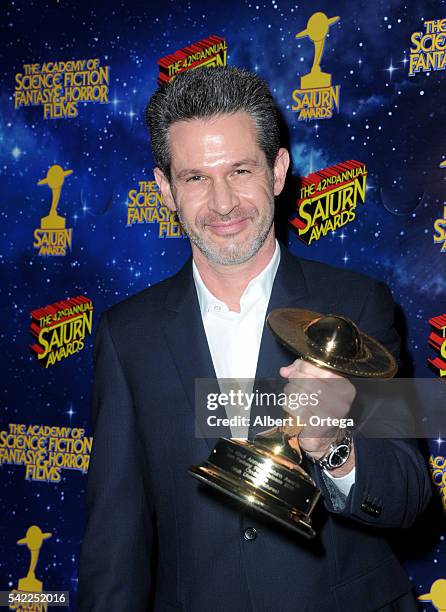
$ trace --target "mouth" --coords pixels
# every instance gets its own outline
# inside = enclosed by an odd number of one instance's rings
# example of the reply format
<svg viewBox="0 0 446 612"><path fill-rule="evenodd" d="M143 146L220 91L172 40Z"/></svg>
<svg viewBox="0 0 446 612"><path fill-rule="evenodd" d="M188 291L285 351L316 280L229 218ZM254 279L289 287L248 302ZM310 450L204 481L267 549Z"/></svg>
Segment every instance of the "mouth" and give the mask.
<svg viewBox="0 0 446 612"><path fill-rule="evenodd" d="M206 224L206 227L210 229L214 234L225 236L226 235L232 235L244 230L250 218L238 218L230 221L224 222L215 222Z"/></svg>

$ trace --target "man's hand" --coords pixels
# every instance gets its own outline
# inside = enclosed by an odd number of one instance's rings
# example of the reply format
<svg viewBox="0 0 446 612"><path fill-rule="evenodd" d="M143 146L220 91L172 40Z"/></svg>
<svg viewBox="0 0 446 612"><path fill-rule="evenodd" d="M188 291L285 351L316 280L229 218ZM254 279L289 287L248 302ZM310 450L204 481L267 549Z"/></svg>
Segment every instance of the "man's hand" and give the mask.
<svg viewBox="0 0 446 612"><path fill-rule="evenodd" d="M320 368L302 359L297 359L291 365L280 368L280 375L290 381L285 386L284 391L287 395L294 393L305 393L309 398L311 394L317 394L317 405L300 406L297 410L285 409L291 415L298 418L299 427L300 431L296 431L298 442L295 438L290 440L291 446L299 445L302 450L311 455L314 459L318 459L325 455L331 443L339 439L341 430L332 422L347 417L356 394L356 390L349 380L327 369ZM333 476L343 476L350 472L354 465L354 452L352 448L352 452L347 462L341 467L332 472Z"/></svg>

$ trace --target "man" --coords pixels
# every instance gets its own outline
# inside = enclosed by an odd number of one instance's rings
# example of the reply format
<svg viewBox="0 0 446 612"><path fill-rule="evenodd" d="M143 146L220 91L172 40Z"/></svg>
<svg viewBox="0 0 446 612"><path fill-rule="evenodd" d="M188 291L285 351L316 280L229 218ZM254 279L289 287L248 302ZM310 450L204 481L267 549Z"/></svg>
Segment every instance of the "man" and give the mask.
<svg viewBox="0 0 446 612"><path fill-rule="evenodd" d="M146 111L156 166L155 175L166 205L177 213L191 241L193 258L176 275L111 308L102 317L95 348L94 439L87 494L88 520L80 561L79 612L164 611L299 611L416 610L410 584L385 539L384 528L408 528L422 512L431 494L428 474L416 447L405 441L356 438L347 461L329 474L316 464L339 439L338 432L327 431L325 436L300 435L300 444L307 454L307 467L325 496L316 517L318 537L309 542L268 522L197 483L187 473L189 467L205 460L215 442L194 436L194 382L196 378L228 377L253 378L337 377L300 360L293 361L264 325L266 313L277 307L295 307L347 316L395 353L399 343L392 327L393 305L386 285L353 273L294 258L276 242L274 234L274 198L282 191L289 162L288 152L279 146L278 122L272 96L262 79L234 67L186 72L154 93ZM333 398L338 414L346 414L355 395L347 380L341 393Z"/></svg>

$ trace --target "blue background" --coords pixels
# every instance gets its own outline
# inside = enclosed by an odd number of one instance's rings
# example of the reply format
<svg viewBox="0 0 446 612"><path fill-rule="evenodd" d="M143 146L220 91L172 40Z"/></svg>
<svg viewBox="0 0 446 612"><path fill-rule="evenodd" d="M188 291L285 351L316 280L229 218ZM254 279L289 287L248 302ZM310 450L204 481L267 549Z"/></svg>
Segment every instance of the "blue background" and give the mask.
<svg viewBox="0 0 446 612"><path fill-rule="evenodd" d="M400 326L405 329L407 372L422 377L432 377L425 360L434 353L427 345L430 317L445 313L446 278L444 268L446 255L433 242L433 221L444 213L446 169L438 167L446 155L444 72L421 73L408 78L409 39L414 31L424 31L423 21L445 17L444 1L317 2L257 1L197 2L141 2L131 0L102 3L67 0L48 2L28 0L1 3L0 108L1 237L0 256L2 311L3 398L0 411L0 430L12 422L85 427L88 435L89 398L91 379L91 337L83 351L45 370L40 368L28 351L30 310L82 293L93 300L95 325L103 309L177 271L191 252L187 240L159 238L157 224L126 226L127 194L141 180L152 180L153 163L142 111L155 87L158 73L157 59L214 33L227 39L229 64L246 67L267 79L288 128L294 178L351 158L365 163L369 169L366 204L357 209L357 220L307 248L291 231L285 238L294 254L357 270L388 282L400 311ZM0 589L14 588L28 570L29 553L15 543L33 523L54 534L42 547L37 573L47 589L69 589L74 600L77 583L77 562L83 527L83 497L86 477L79 472L64 470L60 484L25 482L24 467L0 466ZM94 58L111 67L109 104L80 103L78 118L44 120L42 107L14 108L15 74L23 71L23 64ZM321 65L341 87L339 112L330 120L299 122L292 108L291 92L301 86L299 76L309 71L313 58L313 46L309 39L294 39L316 10L341 19L331 27ZM33 232L49 209L51 191L36 184L54 163L74 171L65 181L58 211L73 229L73 249L64 257L39 257L33 246ZM423 535L409 535L405 565L418 593L427 593L433 580L446 577L446 548L443 535L422 549ZM446 444L439 438L430 442L431 453L444 455ZM283 198L278 203L285 211L291 202Z"/></svg>

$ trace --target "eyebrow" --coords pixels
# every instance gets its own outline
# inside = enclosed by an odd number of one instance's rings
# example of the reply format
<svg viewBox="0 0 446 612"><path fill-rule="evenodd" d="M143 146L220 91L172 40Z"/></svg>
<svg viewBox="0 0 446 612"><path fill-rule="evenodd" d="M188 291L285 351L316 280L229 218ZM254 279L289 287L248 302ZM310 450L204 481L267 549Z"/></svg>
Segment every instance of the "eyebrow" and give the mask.
<svg viewBox="0 0 446 612"><path fill-rule="evenodd" d="M190 169L183 169L177 174L177 178L180 179L186 176L200 175L203 174L203 169L197 169L194 168ZM232 168L237 168L244 165L259 166L260 164L258 160L251 158L246 158L232 164Z"/></svg>
<svg viewBox="0 0 446 612"><path fill-rule="evenodd" d="M256 159L250 158L246 158L242 160L234 163L233 166L234 167L238 167L244 165L251 165L256 166L260 165L259 161Z"/></svg>
<svg viewBox="0 0 446 612"><path fill-rule="evenodd" d="M202 174L203 171L199 169L184 169L177 174L177 178L181 178L180 179L188 175L198 175Z"/></svg>

